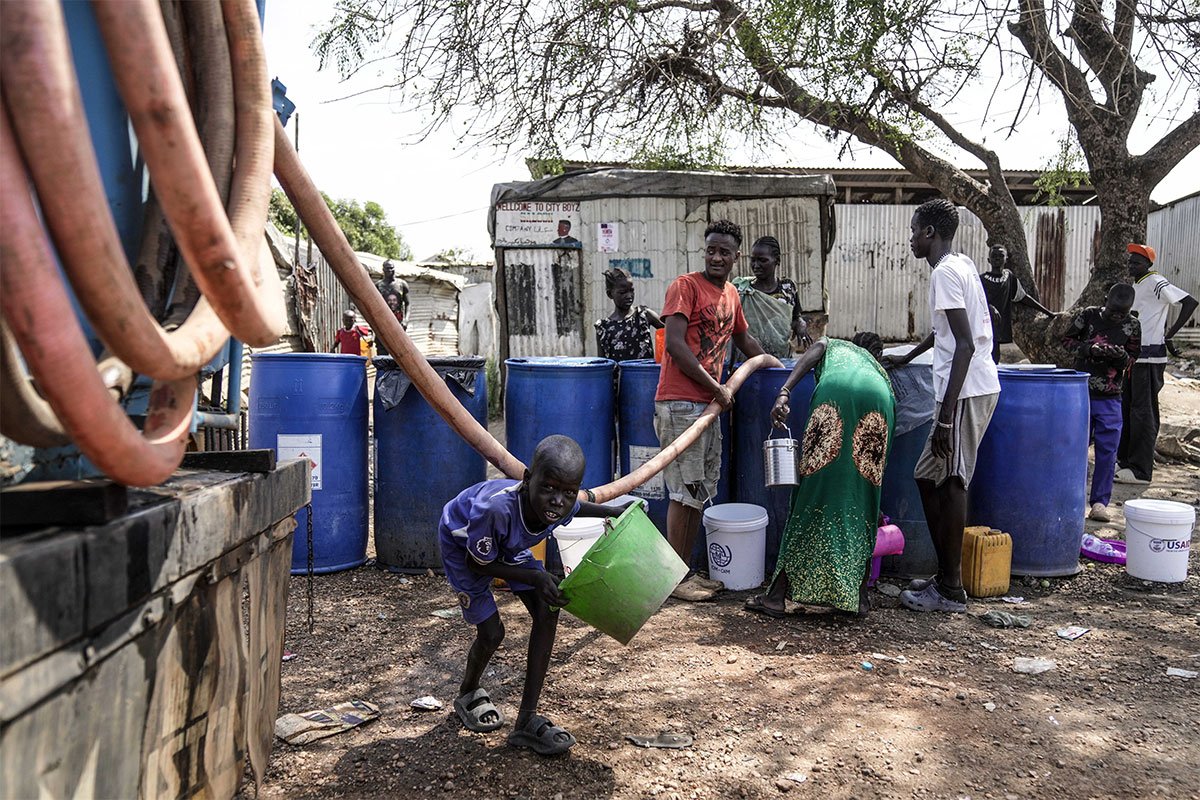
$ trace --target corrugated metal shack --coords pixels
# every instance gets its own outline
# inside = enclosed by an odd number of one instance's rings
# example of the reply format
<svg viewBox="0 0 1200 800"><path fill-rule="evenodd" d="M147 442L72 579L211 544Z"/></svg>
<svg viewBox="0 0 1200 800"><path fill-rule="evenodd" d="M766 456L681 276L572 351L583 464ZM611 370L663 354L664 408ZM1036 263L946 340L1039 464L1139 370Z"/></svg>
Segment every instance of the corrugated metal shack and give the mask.
<svg viewBox="0 0 1200 800"><path fill-rule="evenodd" d="M396 277L408 283L410 304L407 332L421 352L427 356L453 356L459 354L459 293L468 284L465 278L428 266L393 260ZM382 279L382 268L385 258L367 253L355 253L375 281Z"/></svg>
<svg viewBox="0 0 1200 800"><path fill-rule="evenodd" d="M827 277L829 335L847 337L861 330L873 330L885 339L899 341L921 338L929 329L928 292L929 266L914 259L909 248L909 223L917 205L837 204L837 238L828 260ZM1025 225L1026 240L1042 303L1053 309L1060 309L1075 299L1088 281L1094 264L1094 253L1099 234L1100 208L1091 205L1052 208L1045 206L1018 206ZM987 233L981 221L969 211L960 207L960 228L955 240L956 248L973 259L980 270L987 269Z"/></svg>
<svg viewBox="0 0 1200 800"><path fill-rule="evenodd" d="M661 309L669 282L685 272L702 269L703 230L712 220L727 218L743 226L745 249L758 236L770 234L780 239L784 255L779 274L797 282L804 310L824 311L826 255L832 242L833 181L826 175L739 175L723 173L594 169L528 182L494 185L488 222L496 254L496 287L501 357L596 354L592 323L610 309L601 273L611 267L625 267L634 277L637 303Z"/></svg>
<svg viewBox="0 0 1200 800"><path fill-rule="evenodd" d="M1159 273L1194 297L1200 297L1200 190L1150 213L1147 228L1147 242L1156 248L1157 255L1156 268ZM1194 342L1200 342L1200 321L1195 314L1185 329L1176 338L1187 338Z"/></svg>

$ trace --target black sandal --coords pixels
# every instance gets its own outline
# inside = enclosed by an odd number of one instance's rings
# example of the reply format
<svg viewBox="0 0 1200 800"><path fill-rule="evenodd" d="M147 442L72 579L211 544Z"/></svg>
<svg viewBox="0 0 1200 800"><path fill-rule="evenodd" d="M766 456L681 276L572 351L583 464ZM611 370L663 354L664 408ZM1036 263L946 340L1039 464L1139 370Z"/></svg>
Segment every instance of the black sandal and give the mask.
<svg viewBox="0 0 1200 800"><path fill-rule="evenodd" d="M782 609L777 609L767 606L763 601L764 595L757 594L750 597L744 605L745 610L755 613L761 614L774 619L783 619L786 615L786 611Z"/></svg>

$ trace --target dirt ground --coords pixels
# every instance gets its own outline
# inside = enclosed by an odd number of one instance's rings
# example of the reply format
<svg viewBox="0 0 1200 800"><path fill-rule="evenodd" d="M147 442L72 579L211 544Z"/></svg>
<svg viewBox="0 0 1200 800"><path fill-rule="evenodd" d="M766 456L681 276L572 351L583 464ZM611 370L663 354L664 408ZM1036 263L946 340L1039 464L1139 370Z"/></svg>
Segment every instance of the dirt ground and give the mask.
<svg viewBox="0 0 1200 800"><path fill-rule="evenodd" d="M402 577L368 567L314 579L315 632L307 633L305 579L297 576L290 587L286 644L298 657L284 664L281 713L319 708L355 698L378 704L381 719L302 748L276 742L261 797L681 798L842 797L995 798L1200 797L1200 679L1169 677L1167 667L1200 670L1200 559L1194 546L1189 579L1182 585L1151 584L1129 578L1122 568L1086 562L1077 577L1044 581L1015 578L1010 593L1026 598L1022 606L975 600L966 615L920 615L901 609L893 596L874 590L872 613L862 621L808 613L771 621L742 611L746 593L726 593L710 604L667 603L626 648L564 613L541 711L578 737L568 756L548 760L505 746L506 728L486 736L465 731L450 710L472 630L460 620L434 617L431 612L456 606L442 577ZM511 722L520 701L528 624L519 600L503 594L498 598L509 636L486 676L486 685ZM1117 486L1114 505L1141 494L1197 503L1200 468L1193 464L1159 464L1152 488ZM1200 421L1200 385L1170 382L1162 395L1165 415L1182 423ZM685 750L640 749L624 736L664 731L690 733L695 743ZM993 608L1030 616L1030 628L998 631L975 618ZM1015 657L1053 658L1057 668L1038 675L1017 674ZM414 712L409 702L431 694L446 704L441 712ZM1076 641L1061 640L1055 631L1071 624L1092 629ZM1125 520L1118 512L1113 523L1087 527L1120 536Z"/></svg>

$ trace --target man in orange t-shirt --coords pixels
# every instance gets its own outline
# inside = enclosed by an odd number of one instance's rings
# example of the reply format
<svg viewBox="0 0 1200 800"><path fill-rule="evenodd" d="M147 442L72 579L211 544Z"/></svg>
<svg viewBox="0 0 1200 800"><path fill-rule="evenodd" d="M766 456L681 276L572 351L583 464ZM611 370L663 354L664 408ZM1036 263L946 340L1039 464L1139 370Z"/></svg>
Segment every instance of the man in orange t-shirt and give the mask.
<svg viewBox="0 0 1200 800"><path fill-rule="evenodd" d="M736 288L727 281L740 255L741 228L727 219L711 223L705 231L704 271L684 274L670 285L661 317L665 324L666 349L655 399L655 428L662 448L668 446L696 421L708 403L715 400L726 410L733 404L732 392L719 382L730 339L748 358L764 353L758 341L749 334ZM688 562L699 530L703 505L714 496L721 469L721 433L719 424L713 424L663 472L669 495L666 535L674 551ZM688 600L710 599L724 585L691 574L672 592L675 597Z"/></svg>

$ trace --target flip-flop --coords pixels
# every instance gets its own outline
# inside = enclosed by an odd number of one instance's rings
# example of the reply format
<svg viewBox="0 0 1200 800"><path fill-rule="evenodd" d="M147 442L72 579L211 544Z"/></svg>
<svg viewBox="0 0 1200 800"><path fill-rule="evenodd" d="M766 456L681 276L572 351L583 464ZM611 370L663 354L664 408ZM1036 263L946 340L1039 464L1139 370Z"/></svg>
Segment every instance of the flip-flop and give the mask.
<svg viewBox="0 0 1200 800"><path fill-rule="evenodd" d="M693 736L686 734L679 734L662 731L655 737L631 734L627 734L625 738L636 746L647 748L682 749L690 747L693 743Z"/></svg>
<svg viewBox="0 0 1200 800"><path fill-rule="evenodd" d="M471 692L463 695L455 700L453 705L457 716L465 727L474 732L485 733L497 730L502 727L505 721L503 713L493 704L487 691L481 687ZM493 722L483 722L482 718L490 712L495 713L497 719Z"/></svg>
<svg viewBox="0 0 1200 800"><path fill-rule="evenodd" d="M507 737L508 745L532 750L540 756L553 756L565 753L576 743L576 739L564 729L555 725L548 718L538 715L532 715L524 728L516 729ZM560 739L560 735L567 738Z"/></svg>
<svg viewBox="0 0 1200 800"><path fill-rule="evenodd" d="M787 614L784 610L776 609L766 606L763 602L763 595L757 594L750 597L743 606L748 611L761 614L774 619L783 619Z"/></svg>

